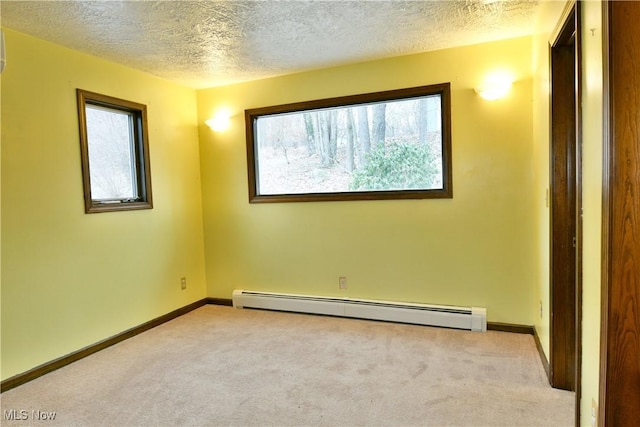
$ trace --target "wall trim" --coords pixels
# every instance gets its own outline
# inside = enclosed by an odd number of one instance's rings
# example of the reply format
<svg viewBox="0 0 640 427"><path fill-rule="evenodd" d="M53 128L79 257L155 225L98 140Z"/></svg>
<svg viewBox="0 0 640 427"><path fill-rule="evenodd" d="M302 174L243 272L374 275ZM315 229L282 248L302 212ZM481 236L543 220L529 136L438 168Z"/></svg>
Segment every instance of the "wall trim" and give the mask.
<svg viewBox="0 0 640 427"><path fill-rule="evenodd" d="M523 334L534 335L534 327L529 325L525 325L513 324L497 322L487 322L487 330Z"/></svg>
<svg viewBox="0 0 640 427"><path fill-rule="evenodd" d="M6 379L0 383L0 393L10 390L93 354L137 335L190 312L205 305L232 306L232 299L207 297L154 319L69 354L45 363L25 372ZM534 326L494 322L487 322L487 330L533 335L548 376L548 366Z"/></svg>
<svg viewBox="0 0 640 427"><path fill-rule="evenodd" d="M542 345L539 335L535 326L521 325L504 323L494 322L487 322L487 330L500 331L505 332L525 334L529 334L533 336L537 350L549 384L551 384L550 379L550 366Z"/></svg>
<svg viewBox="0 0 640 427"><path fill-rule="evenodd" d="M207 304L225 306L233 306L232 300L233 299L209 297L205 299L206 303Z"/></svg>
<svg viewBox="0 0 640 427"><path fill-rule="evenodd" d="M548 380L551 385L550 367L549 363L544 351L537 329L533 325L533 330L534 340L542 363Z"/></svg>
<svg viewBox="0 0 640 427"><path fill-rule="evenodd" d="M171 312L134 327L108 338L61 357L45 363L23 373L16 375L5 380L0 383L0 393L7 391L61 368L81 359L153 328L183 315L207 304L209 299L205 298L175 310Z"/></svg>

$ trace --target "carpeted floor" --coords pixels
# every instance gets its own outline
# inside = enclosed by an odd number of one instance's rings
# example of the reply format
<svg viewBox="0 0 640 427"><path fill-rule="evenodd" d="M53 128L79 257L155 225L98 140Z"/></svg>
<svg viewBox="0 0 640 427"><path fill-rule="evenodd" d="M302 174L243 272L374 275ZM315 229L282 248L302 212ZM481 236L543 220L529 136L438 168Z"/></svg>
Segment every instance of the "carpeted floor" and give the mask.
<svg viewBox="0 0 640 427"><path fill-rule="evenodd" d="M482 333L350 319L205 306L179 318L1 395L2 425L93 426L171 426L175 425L222 426L574 426L574 394L553 389L548 385L532 336L498 332ZM55 420L35 421L38 413L55 412ZM12 415L29 419L11 422Z"/></svg>

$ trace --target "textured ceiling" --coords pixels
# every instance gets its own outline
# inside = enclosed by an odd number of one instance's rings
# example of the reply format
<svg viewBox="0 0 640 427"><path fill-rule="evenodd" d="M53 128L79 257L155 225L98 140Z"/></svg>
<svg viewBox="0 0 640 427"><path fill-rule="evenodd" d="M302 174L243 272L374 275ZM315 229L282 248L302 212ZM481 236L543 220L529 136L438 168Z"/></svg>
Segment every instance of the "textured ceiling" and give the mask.
<svg viewBox="0 0 640 427"><path fill-rule="evenodd" d="M21 1L1 0L0 5L2 25L9 28L80 51L145 71L163 78L198 88L213 86L325 67L527 35L532 33L538 0L368 1L273 1ZM11 52L6 52L9 66Z"/></svg>

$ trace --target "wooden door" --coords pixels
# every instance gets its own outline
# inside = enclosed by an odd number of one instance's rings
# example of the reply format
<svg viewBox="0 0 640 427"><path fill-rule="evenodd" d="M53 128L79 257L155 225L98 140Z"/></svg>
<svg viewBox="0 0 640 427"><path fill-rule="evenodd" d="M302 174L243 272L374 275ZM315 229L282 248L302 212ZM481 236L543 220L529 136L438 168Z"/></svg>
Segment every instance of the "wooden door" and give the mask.
<svg viewBox="0 0 640 427"><path fill-rule="evenodd" d="M632 1L603 2L605 81L604 87L605 117L603 180L603 248L602 289L600 399L599 426L627 426L638 425L640 418L640 28L640 2Z"/></svg>
<svg viewBox="0 0 640 427"><path fill-rule="evenodd" d="M579 388L578 355L580 336L579 325L581 277L580 254L580 207L581 181L580 177L579 98L579 3L574 3L568 9L555 42L551 45L551 89L550 206L550 380L552 387L575 391Z"/></svg>

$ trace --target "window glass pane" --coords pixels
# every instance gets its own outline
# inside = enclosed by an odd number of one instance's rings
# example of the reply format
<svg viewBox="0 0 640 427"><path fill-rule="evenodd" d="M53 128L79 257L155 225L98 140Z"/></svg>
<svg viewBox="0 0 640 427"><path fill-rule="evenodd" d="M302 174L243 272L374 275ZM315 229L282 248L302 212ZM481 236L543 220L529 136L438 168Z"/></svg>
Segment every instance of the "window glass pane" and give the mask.
<svg viewBox="0 0 640 427"><path fill-rule="evenodd" d="M88 147L92 200L134 199L138 197L137 191L134 142L133 131L133 114L113 109L109 109L92 105L86 105L86 122L88 138Z"/></svg>
<svg viewBox="0 0 640 427"><path fill-rule="evenodd" d="M343 193L418 190L443 190L443 145L441 95L435 94L420 97L339 107L325 108L258 116L254 122L256 158L256 184L258 195L273 195L319 193Z"/></svg>

